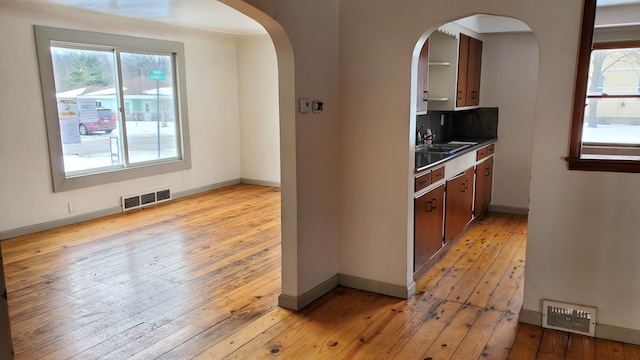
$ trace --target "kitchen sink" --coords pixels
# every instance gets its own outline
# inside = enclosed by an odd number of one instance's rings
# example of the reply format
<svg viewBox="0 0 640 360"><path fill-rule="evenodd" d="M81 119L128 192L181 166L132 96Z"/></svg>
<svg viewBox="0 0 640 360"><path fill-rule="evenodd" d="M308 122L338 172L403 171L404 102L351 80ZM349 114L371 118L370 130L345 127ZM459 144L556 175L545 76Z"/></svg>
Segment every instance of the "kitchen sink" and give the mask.
<svg viewBox="0 0 640 360"><path fill-rule="evenodd" d="M429 153L441 153L452 154L477 144L477 142L450 141L452 142L443 143L441 144L423 145L416 147L416 152Z"/></svg>

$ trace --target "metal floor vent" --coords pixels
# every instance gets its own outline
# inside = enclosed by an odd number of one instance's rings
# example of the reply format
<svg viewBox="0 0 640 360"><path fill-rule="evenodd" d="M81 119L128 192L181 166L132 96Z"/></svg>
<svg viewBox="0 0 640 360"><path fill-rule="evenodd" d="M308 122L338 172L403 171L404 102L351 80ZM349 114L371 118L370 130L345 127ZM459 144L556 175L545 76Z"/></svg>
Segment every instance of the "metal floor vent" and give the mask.
<svg viewBox="0 0 640 360"><path fill-rule="evenodd" d="M171 200L171 194L170 189L164 189L136 195L126 196L122 196L122 207L123 211L133 210L134 209Z"/></svg>
<svg viewBox="0 0 640 360"><path fill-rule="evenodd" d="M543 300L543 318L542 327L581 334L593 337L595 335L596 313L596 308L558 302L549 300Z"/></svg>

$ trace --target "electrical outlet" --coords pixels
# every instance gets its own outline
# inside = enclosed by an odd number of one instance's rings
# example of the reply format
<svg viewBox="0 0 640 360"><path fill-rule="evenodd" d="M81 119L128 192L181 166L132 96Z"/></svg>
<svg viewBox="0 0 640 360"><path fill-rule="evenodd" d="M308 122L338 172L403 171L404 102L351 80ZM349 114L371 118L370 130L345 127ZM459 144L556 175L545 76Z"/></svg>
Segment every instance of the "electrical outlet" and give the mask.
<svg viewBox="0 0 640 360"><path fill-rule="evenodd" d="M68 209L69 213L72 213L76 212L76 206L74 202L68 202Z"/></svg>

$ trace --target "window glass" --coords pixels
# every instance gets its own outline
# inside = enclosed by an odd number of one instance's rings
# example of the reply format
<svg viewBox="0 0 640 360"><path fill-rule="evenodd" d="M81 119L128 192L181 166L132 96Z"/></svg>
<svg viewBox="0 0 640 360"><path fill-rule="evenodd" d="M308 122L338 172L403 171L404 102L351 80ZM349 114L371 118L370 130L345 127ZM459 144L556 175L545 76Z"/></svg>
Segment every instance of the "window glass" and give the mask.
<svg viewBox="0 0 640 360"><path fill-rule="evenodd" d="M606 43L597 45L597 47L606 47L601 49L596 49L591 52L588 87L582 135L583 148L582 155L620 156L640 156L640 151L634 147L640 145L640 94L638 90L638 77L640 73L640 47L615 47L609 48Z"/></svg>
<svg viewBox="0 0 640 360"><path fill-rule="evenodd" d="M52 46L51 51L54 75L65 174L70 176L122 166L119 157L112 157L111 152L119 150L111 148L112 138L116 138L115 143L119 143L119 117L112 109L118 109L114 86L115 82L113 51L83 50L56 46Z"/></svg>
<svg viewBox="0 0 640 360"><path fill-rule="evenodd" d="M183 43L177 42L55 28L35 26L36 42L45 110L54 191L62 191L188 169L190 164Z"/></svg>
<svg viewBox="0 0 640 360"><path fill-rule="evenodd" d="M160 159L168 159L175 158L179 155L178 150L177 131L175 119L176 115L175 94L173 79L173 65L171 56L127 53L123 52L120 56L122 69L122 81L124 92L124 100L131 104L130 113L126 115L126 123L129 157L130 163L138 163Z"/></svg>

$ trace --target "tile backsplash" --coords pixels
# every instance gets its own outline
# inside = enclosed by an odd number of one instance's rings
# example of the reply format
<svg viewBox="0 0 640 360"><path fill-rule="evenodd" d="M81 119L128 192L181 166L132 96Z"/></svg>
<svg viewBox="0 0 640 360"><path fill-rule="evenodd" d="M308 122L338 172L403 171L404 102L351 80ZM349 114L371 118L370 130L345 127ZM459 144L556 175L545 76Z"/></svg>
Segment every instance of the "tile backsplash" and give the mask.
<svg viewBox="0 0 640 360"><path fill-rule="evenodd" d="M422 134L429 128L435 136L434 141L439 142L453 139L457 140L487 138L493 138L497 137L498 118L498 107L492 108L479 108L470 110L456 111L431 111L424 115L418 115L416 119L416 131Z"/></svg>

